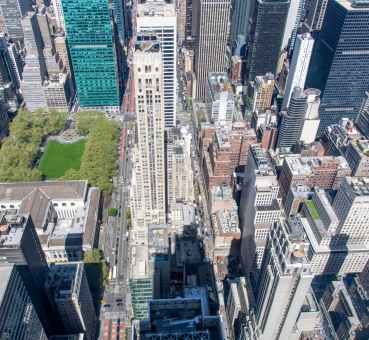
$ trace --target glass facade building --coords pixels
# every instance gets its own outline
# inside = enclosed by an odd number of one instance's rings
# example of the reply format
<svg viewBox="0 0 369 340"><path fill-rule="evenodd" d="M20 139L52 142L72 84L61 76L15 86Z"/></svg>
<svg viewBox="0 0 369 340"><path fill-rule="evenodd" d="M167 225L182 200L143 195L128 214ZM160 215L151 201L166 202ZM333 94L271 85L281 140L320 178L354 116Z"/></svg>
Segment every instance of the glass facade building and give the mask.
<svg viewBox="0 0 369 340"><path fill-rule="evenodd" d="M148 277L147 278L135 279L131 279L129 283L131 295L133 314L133 318L139 320L146 319L148 316L148 304L153 298L153 285L152 278Z"/></svg>
<svg viewBox="0 0 369 340"><path fill-rule="evenodd" d="M247 77L250 81L254 80L256 76L263 75L269 72L275 73L278 60L287 17L290 5L290 0L257 0L255 5L250 32L250 37L248 37L247 67L246 72Z"/></svg>
<svg viewBox="0 0 369 340"><path fill-rule="evenodd" d="M67 35L67 41L72 63L72 67L77 89L79 99L79 103L82 108L98 108L108 111L116 109L118 110L120 105L120 91L118 77L117 56L114 42L111 15L108 0L63 0L62 4Z"/></svg>
<svg viewBox="0 0 369 340"><path fill-rule="evenodd" d="M320 114L321 121L318 134L322 133L327 126L337 123L343 117L354 119L358 115L361 104L369 87L369 1L341 0L329 1L321 32L314 48L309 70L306 86L318 88L322 91Z"/></svg>

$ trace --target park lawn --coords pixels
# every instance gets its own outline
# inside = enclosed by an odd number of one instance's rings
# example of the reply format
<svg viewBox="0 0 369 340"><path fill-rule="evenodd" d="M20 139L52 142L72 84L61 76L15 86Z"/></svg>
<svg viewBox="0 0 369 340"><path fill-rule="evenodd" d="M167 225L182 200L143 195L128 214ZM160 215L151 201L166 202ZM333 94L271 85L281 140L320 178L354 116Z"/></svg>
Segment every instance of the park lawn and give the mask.
<svg viewBox="0 0 369 340"><path fill-rule="evenodd" d="M50 140L47 145L46 149L40 161L39 168L43 176L44 176L48 179L55 179L59 178L63 176L67 170L72 169L79 170L81 162L81 158L83 154L85 148L86 140L81 140L77 142L70 144L63 144L53 140Z"/></svg>

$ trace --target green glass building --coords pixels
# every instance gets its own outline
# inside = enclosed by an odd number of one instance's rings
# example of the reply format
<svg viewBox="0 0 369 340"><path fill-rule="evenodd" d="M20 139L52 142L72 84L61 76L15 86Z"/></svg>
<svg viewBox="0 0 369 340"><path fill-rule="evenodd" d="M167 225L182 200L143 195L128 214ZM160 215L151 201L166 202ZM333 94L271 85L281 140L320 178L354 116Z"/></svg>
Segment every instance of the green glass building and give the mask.
<svg viewBox="0 0 369 340"><path fill-rule="evenodd" d="M120 101L120 91L118 77L117 56L113 37L113 33L111 17L109 6L109 0L63 0L62 4L66 29L67 41L74 77L76 84L80 107L85 108L99 108L109 111L114 107L119 109Z"/></svg>

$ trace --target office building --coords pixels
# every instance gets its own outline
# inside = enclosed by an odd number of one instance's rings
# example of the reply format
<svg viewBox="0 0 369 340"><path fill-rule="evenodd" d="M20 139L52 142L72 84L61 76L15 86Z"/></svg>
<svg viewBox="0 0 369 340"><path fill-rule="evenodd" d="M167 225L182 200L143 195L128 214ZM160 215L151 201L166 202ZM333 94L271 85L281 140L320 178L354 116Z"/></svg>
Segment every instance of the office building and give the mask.
<svg viewBox="0 0 369 340"><path fill-rule="evenodd" d="M362 134L367 138L369 138L369 92L365 92L365 94L361 107L359 111L359 114L355 122L357 127L358 127Z"/></svg>
<svg viewBox="0 0 369 340"><path fill-rule="evenodd" d="M249 24L253 9L253 1L246 0L233 0L231 20L230 39L231 44L234 45L240 36L243 36L244 39L247 39L249 30Z"/></svg>
<svg viewBox="0 0 369 340"><path fill-rule="evenodd" d="M45 288L49 297L53 302L59 315L65 334L77 334L87 340L92 340L96 339L96 334L97 318L92 298L85 271L83 262L72 262L65 264L57 264L50 267L50 272L45 283Z"/></svg>
<svg viewBox="0 0 369 340"><path fill-rule="evenodd" d="M161 0L156 0L137 3L137 16L136 20L137 26L137 35L151 35L156 37L159 41L161 45L161 49L163 76L163 93L164 111L165 127L167 128L176 126L177 85L177 21L174 0L167 1Z"/></svg>
<svg viewBox="0 0 369 340"><path fill-rule="evenodd" d="M0 294L0 336L5 339L14 339L25 340L29 339L42 340L47 340L47 337L29 293L24 282L24 278L21 274L18 267L13 264L7 264L9 265L0 266L0 277L1 281Z"/></svg>
<svg viewBox="0 0 369 340"><path fill-rule="evenodd" d="M30 214L47 261L51 263L83 260L83 253L92 249L98 240L96 231L99 215L100 193L99 189L95 187L89 187L87 181L46 181L38 182L0 183L0 212L12 211L23 214Z"/></svg>
<svg viewBox="0 0 369 340"><path fill-rule="evenodd" d="M260 75L255 78L255 81L250 83L251 91L250 97L251 99L251 112L263 113L271 108L275 84L274 76L272 73L268 73L263 76Z"/></svg>
<svg viewBox="0 0 369 340"><path fill-rule="evenodd" d="M246 122L235 122L231 125L227 125L218 128L214 131L207 149L203 150L202 163L206 186L208 191L217 186L230 185L235 172L242 172L244 167L247 163L247 159L249 151L249 146L256 143L256 135L254 130L250 128Z"/></svg>
<svg viewBox="0 0 369 340"><path fill-rule="evenodd" d="M345 158L341 156L336 157L330 156L320 156L302 157L299 155L292 155L284 158L279 178L280 188L280 193L284 202L286 196L292 185L305 185L311 188L318 187L324 189L338 189L342 180L346 176L350 176L351 170Z"/></svg>
<svg viewBox="0 0 369 340"><path fill-rule="evenodd" d="M192 136L186 127L182 127L179 129L174 128L167 131L166 158L167 165L166 166L168 211L170 213L174 209L177 203L190 203L194 201L194 196L192 163L191 148Z"/></svg>
<svg viewBox="0 0 369 340"><path fill-rule="evenodd" d="M369 179L366 177L354 178L356 177L346 177L342 182L337 194L332 205L340 221L336 232L347 236L347 240L342 240L349 244L368 244L368 237L369 225L368 221L369 217L369 211L368 207L369 201Z"/></svg>
<svg viewBox="0 0 369 340"><path fill-rule="evenodd" d="M325 127L338 122L341 118L345 117L355 120L359 112L362 101L369 86L369 69L368 64L369 60L366 56L369 48L369 38L367 32L369 21L369 2L352 0L329 1L322 29L315 44L308 75L307 86L316 88L322 91L320 110L320 120L319 135L323 134Z"/></svg>
<svg viewBox="0 0 369 340"><path fill-rule="evenodd" d="M310 144L315 141L319 126L320 122L319 110L320 104L320 91L316 89L307 89L303 92L307 95L307 103L304 120L303 126L300 138L300 142L306 144Z"/></svg>
<svg viewBox="0 0 369 340"><path fill-rule="evenodd" d="M363 229L368 230L367 220L364 222L358 218L354 221L358 223L358 230L356 231L350 224L352 220L352 214L354 211L362 213L365 208L359 206L358 201L366 201L365 193L362 195L358 192L357 201L351 205L351 211L347 217L337 209L348 208L349 204L343 208L342 203L342 195L347 194L346 188L346 184L355 182L356 178L347 177L339 191L338 196L331 205L326 193L321 189L316 189L311 198L304 203L302 210L303 217L298 218L299 222L303 227L308 238L311 244L310 256L311 260L311 269L313 273L317 275L328 274L335 274L342 275L359 272L363 271L369 258L369 247L367 243L367 236L364 235ZM353 190L360 190L365 187L357 188ZM368 214L364 213L365 219Z"/></svg>
<svg viewBox="0 0 369 340"><path fill-rule="evenodd" d="M290 100L293 91L295 87L305 88L305 83L309 67L310 61L311 56L314 44L314 40L309 33L305 33L297 36L296 43L293 53L292 58L290 65L286 83L282 107L287 110Z"/></svg>
<svg viewBox="0 0 369 340"><path fill-rule="evenodd" d="M255 306L255 316L258 329L260 333L258 339L262 340L281 339L289 339L311 284L314 275L311 270L311 262L309 256L309 252L310 244L301 225L293 220L281 221L274 224L270 232L257 286Z"/></svg>
<svg viewBox="0 0 369 340"><path fill-rule="evenodd" d="M24 39L24 36L21 21L23 15L25 15L25 12L21 6L22 1L18 0L0 0L0 16L3 28L2 31L8 34L10 38L20 42Z"/></svg>
<svg viewBox="0 0 369 340"><path fill-rule="evenodd" d="M62 3L67 39L80 107L83 108L92 108L113 113L119 112L121 96L118 78L118 74L117 57L114 42L112 25L108 0L63 0Z"/></svg>
<svg viewBox="0 0 369 340"><path fill-rule="evenodd" d="M131 203L132 207L133 227L137 228L143 232L143 243L147 234L147 228L148 224L163 224L166 220L165 181L164 146L164 95L162 49L158 40L152 37L137 37L136 48L133 60L133 71L134 83L136 94L137 130L137 143L134 152L134 166L131 191L132 195Z"/></svg>
<svg viewBox="0 0 369 340"><path fill-rule="evenodd" d="M195 289L186 289L184 297L180 297L169 299L155 299L149 302L149 314L146 320L141 321L138 325L134 324L135 334L139 333L139 337L135 336L133 339L140 339L144 340L157 339L199 339L204 340L219 339L223 339L223 331L220 316L209 315L209 298L205 292L199 288Z"/></svg>
<svg viewBox="0 0 369 340"><path fill-rule="evenodd" d="M304 23L310 32L314 32L319 31L322 29L323 22L325 15L328 3L328 0L311 0L309 4L308 3L307 14L308 12L307 17L305 23Z"/></svg>
<svg viewBox="0 0 369 340"><path fill-rule="evenodd" d="M307 94L299 87L295 87L293 91L292 96L289 107L287 112L281 112L281 117L282 115L277 144L277 148L291 148L299 142L303 127L307 104Z"/></svg>
<svg viewBox="0 0 369 340"><path fill-rule="evenodd" d="M196 77L196 92L195 96L198 100L205 101L207 91L208 77L210 72L224 72L226 69L226 53L229 31L229 25L231 6L232 0L219 1L209 0L201 0L193 2L193 20L194 30L193 37L195 41L195 67L194 69Z"/></svg>
<svg viewBox="0 0 369 340"><path fill-rule="evenodd" d="M290 5L290 0L257 0L252 19L251 29L249 40L249 49L247 57L246 76L249 81L253 80L256 76L265 74L269 72L276 73L277 64L280 54L280 49L282 42L285 27Z"/></svg>
<svg viewBox="0 0 369 340"><path fill-rule="evenodd" d="M359 139L350 141L347 147L346 146L345 157L352 171L352 176L359 177L369 177L369 140L364 140Z"/></svg>
<svg viewBox="0 0 369 340"><path fill-rule="evenodd" d="M287 17L283 36L282 40L281 49L282 50L288 47L288 49L291 53L294 49L295 43L298 29L300 25L303 13L304 6L306 0L295 0L290 2L290 6Z"/></svg>
<svg viewBox="0 0 369 340"><path fill-rule="evenodd" d="M320 301L320 305L324 316L326 317L327 323L331 325L330 331L331 329L332 338L341 339L364 339L369 337L369 330L368 317L366 309L368 302L368 293L361 280L357 275L353 275L331 281L325 289L322 297Z"/></svg>
<svg viewBox="0 0 369 340"><path fill-rule="evenodd" d="M281 212L279 204L277 200L279 190L279 186L275 169L271 163L270 155L262 149L259 144L255 144L250 147L249 158L245 172L244 182L242 190L240 208L240 218L242 234L241 245L241 261L245 274L255 273L260 268L268 235L272 224L280 218Z"/></svg>
<svg viewBox="0 0 369 340"><path fill-rule="evenodd" d="M34 12L30 12L21 20L24 33L24 41L26 52L25 63L22 75L21 88L24 101L28 110L33 111L43 108L47 108L46 98L42 86L43 81L46 79L47 75L46 65L43 57L42 48L42 39L37 21L37 16Z"/></svg>
<svg viewBox="0 0 369 340"><path fill-rule="evenodd" d="M44 283L47 277L49 270L45 256L42 250L35 226L30 215L26 214L19 214L14 210L4 213L3 211L0 216L1 233L0 234L0 267L12 265L16 265L24 281L23 281L32 300L34 307L46 333L49 334L56 329L57 324L55 324L56 316L50 313L51 307L44 292Z"/></svg>
<svg viewBox="0 0 369 340"><path fill-rule="evenodd" d="M152 265L149 261L148 249L147 245L136 245L131 248L131 265L129 279L129 285L130 289L133 314L133 318L137 320L148 318L148 304L153 298L153 272Z"/></svg>
<svg viewBox="0 0 369 340"><path fill-rule="evenodd" d="M209 118L213 123L222 125L227 122L232 122L235 111L235 101L233 92L231 84L228 77L226 73L209 73L208 82L208 93L207 100L209 108Z"/></svg>
<svg viewBox="0 0 369 340"><path fill-rule="evenodd" d="M71 85L71 81L67 75L68 74L61 73L52 77L51 77L43 82L43 88L46 100L46 104L49 109L62 111L67 112L69 111L70 102L72 94Z"/></svg>
<svg viewBox="0 0 369 340"><path fill-rule="evenodd" d="M363 137L355 127L354 123L350 120L346 118L342 118L338 124L333 124L327 127L323 136L322 135L322 140L327 154L336 156L341 155L345 155L348 146L350 141L360 139Z"/></svg>

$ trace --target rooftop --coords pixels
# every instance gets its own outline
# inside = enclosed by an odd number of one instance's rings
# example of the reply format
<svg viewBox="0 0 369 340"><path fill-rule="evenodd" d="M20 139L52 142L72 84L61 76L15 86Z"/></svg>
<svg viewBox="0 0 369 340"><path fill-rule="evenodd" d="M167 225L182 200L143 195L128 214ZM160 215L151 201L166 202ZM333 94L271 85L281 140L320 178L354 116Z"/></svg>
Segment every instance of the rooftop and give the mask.
<svg viewBox="0 0 369 340"><path fill-rule="evenodd" d="M261 144L254 144L250 146L250 152L256 166L256 170L258 175L267 176L271 176L276 174L275 169L271 161L270 154L263 149L260 145Z"/></svg>
<svg viewBox="0 0 369 340"><path fill-rule="evenodd" d="M348 10L351 11L359 11L365 9L369 9L369 0L336 0L337 2L338 3Z"/></svg>
<svg viewBox="0 0 369 340"><path fill-rule="evenodd" d="M1 213L0 218L0 247L5 248L15 248L20 246L24 231L27 225L29 217L28 215L19 215L17 214L13 215Z"/></svg>
<svg viewBox="0 0 369 340"><path fill-rule="evenodd" d="M173 0L139 0L137 6L137 17L163 17L174 16L176 15L175 8Z"/></svg>
<svg viewBox="0 0 369 340"><path fill-rule="evenodd" d="M350 169L348 164L345 158L341 156L336 157L332 156L312 157L302 157L299 155L286 156L285 161L294 176L307 176L311 174L315 168L331 168L329 167L340 169Z"/></svg>
<svg viewBox="0 0 369 340"><path fill-rule="evenodd" d="M219 230L219 234L222 235L232 234L232 235L236 234L238 235L240 234L239 223L238 212L236 207L235 209L229 210L222 209L218 211L215 215L216 215L216 219Z"/></svg>
<svg viewBox="0 0 369 340"><path fill-rule="evenodd" d="M130 279L141 279L150 277L151 274L150 271L148 252L148 247L145 245L136 245L131 248L131 272Z"/></svg>
<svg viewBox="0 0 369 340"><path fill-rule="evenodd" d="M86 195L88 187L87 181L81 181L54 181L32 182L24 182L4 183L0 183L0 201L18 201L22 200L35 189L38 189L46 195L50 199L55 200L62 199L60 200L73 199L84 199Z"/></svg>
<svg viewBox="0 0 369 340"><path fill-rule="evenodd" d="M216 99L220 99L218 98L220 94L221 93L225 92L233 96L233 92L230 80L229 79L227 73L209 73L208 81L209 83L210 91L212 92L212 96Z"/></svg>

